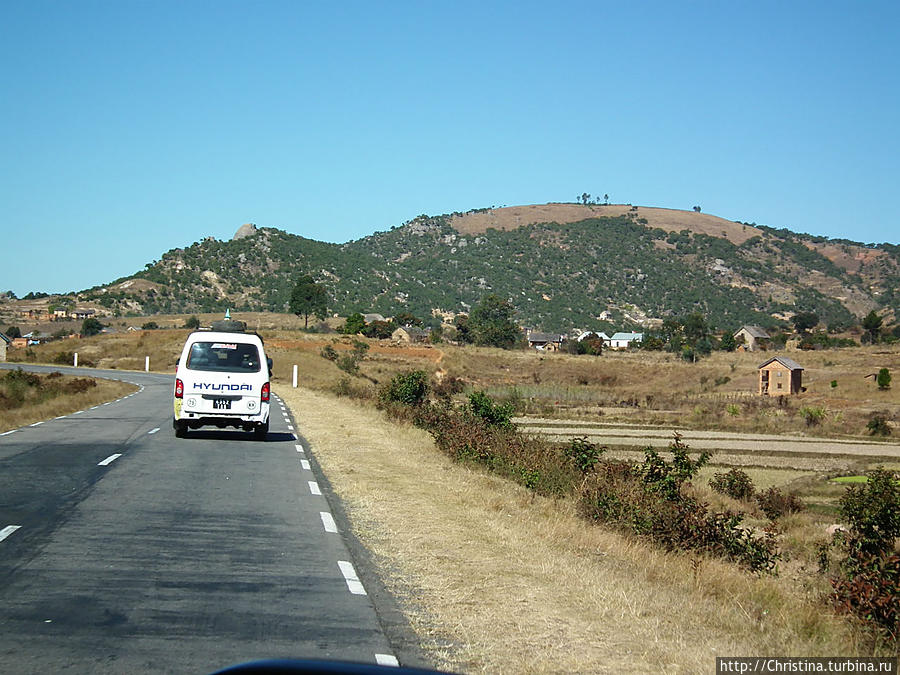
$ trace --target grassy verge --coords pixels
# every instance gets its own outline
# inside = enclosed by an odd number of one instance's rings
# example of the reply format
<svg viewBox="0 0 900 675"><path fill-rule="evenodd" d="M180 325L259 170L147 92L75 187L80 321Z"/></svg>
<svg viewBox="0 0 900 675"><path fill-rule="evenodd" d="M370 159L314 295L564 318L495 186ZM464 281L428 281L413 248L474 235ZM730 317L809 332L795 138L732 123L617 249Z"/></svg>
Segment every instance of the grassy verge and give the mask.
<svg viewBox="0 0 900 675"><path fill-rule="evenodd" d="M571 501L544 498L502 479L456 464L436 451L431 436L421 430L388 422L380 413L347 400L304 389L278 391L289 404L316 457L346 505L357 534L376 556L386 582L403 602L412 623L438 666L470 672L703 672L714 668L716 656L861 654L865 650L848 621L834 616L819 600L828 592L820 577L795 567L777 577L749 575L730 564L700 556L668 553L579 519Z"/></svg>
<svg viewBox="0 0 900 675"><path fill-rule="evenodd" d="M90 378L65 376L55 373L44 375L31 374L20 371L0 371L0 432L6 431L74 412L96 404L116 399L138 389L134 385L118 381Z"/></svg>

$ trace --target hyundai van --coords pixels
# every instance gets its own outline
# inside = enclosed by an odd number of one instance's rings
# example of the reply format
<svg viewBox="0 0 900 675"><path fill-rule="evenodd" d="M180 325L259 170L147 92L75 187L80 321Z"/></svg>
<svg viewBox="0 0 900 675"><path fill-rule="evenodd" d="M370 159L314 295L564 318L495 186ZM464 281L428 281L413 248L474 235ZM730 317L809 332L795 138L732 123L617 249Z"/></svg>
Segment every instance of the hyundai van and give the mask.
<svg viewBox="0 0 900 675"><path fill-rule="evenodd" d="M203 426L234 427L253 432L256 438L264 440L268 432L271 385L270 380L272 362L266 356L262 339L257 334L244 332L243 322L223 321L213 323L213 330L198 330L188 336L177 365L174 392L174 414L173 425L176 437L185 437L189 430Z"/></svg>

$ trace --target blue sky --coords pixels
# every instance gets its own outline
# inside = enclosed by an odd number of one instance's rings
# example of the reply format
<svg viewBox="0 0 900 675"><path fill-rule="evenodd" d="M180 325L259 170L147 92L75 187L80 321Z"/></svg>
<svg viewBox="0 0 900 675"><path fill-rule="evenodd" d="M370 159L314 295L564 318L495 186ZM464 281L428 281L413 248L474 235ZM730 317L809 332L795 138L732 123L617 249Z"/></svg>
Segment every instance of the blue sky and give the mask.
<svg viewBox="0 0 900 675"><path fill-rule="evenodd" d="M5 244L0 250L0 290L60 292L80 290L133 273L166 251L211 236L227 240L245 221L335 243L356 239L415 217L491 206L570 201L583 192L610 196L610 202L689 209L694 206L726 218L871 243L900 241L894 202L900 177L900 4L893 2L439 2L74 1L0 2L0 215Z"/></svg>

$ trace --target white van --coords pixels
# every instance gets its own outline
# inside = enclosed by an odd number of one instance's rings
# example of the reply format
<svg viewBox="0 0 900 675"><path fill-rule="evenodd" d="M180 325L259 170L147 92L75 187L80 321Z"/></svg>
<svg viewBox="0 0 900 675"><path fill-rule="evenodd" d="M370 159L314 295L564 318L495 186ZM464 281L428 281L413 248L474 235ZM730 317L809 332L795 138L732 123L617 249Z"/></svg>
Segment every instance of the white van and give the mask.
<svg viewBox="0 0 900 675"><path fill-rule="evenodd" d="M264 440L268 432L269 424L271 359L267 359L261 338L256 333L246 333L242 322L226 320L213 323L213 330L201 330L191 333L185 343L177 366L174 393L174 414L173 425L176 437L186 437L189 428L194 429L206 425L213 425L222 428L229 426L253 432L257 439Z"/></svg>

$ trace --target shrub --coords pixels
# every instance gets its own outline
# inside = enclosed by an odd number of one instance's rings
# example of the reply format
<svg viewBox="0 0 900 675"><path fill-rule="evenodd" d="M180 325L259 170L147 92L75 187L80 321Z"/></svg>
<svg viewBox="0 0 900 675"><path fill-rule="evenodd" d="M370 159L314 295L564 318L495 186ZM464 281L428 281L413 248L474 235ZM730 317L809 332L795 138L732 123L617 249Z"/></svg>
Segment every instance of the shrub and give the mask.
<svg viewBox="0 0 900 675"><path fill-rule="evenodd" d="M684 488L684 482L696 472L705 461L704 454L695 462L686 457L686 449L678 437L671 448L675 457L671 463L665 463L652 448L645 450L645 462L641 465L631 465L621 462L603 462L595 473L583 483L579 499L579 509L584 517L616 525L637 535L648 537L669 549L688 549L704 551L734 560L754 571L760 572L773 570L779 558L773 536L769 533L760 539L748 528L740 527L741 515L729 513L710 513L705 505Z"/></svg>
<svg viewBox="0 0 900 675"><path fill-rule="evenodd" d="M468 405L468 409L471 414L480 419L490 426L510 430L515 429L511 419L514 412L514 406L508 403L504 404L495 403L485 392L478 390L469 395Z"/></svg>
<svg viewBox="0 0 900 675"><path fill-rule="evenodd" d="M744 471L734 468L725 473L717 472L709 482L710 487L717 492L738 500L749 500L754 496L755 488L749 476Z"/></svg>
<svg viewBox="0 0 900 675"><path fill-rule="evenodd" d="M598 447L597 444L591 442L585 437L573 438L563 452L564 456L569 459L582 474L586 474L593 471L601 455L607 449Z"/></svg>
<svg viewBox="0 0 900 675"><path fill-rule="evenodd" d="M891 378L891 374L887 368L881 368L876 376L876 380L879 390L885 390L890 389Z"/></svg>
<svg viewBox="0 0 900 675"><path fill-rule="evenodd" d="M872 413L872 416L865 428L869 430L869 435L874 436L891 436L891 426L888 422L887 417L887 413Z"/></svg>
<svg viewBox="0 0 900 675"><path fill-rule="evenodd" d="M350 378L348 377L342 377L338 382L333 385L332 391L338 396L347 397L357 399L362 399L369 398L369 392L364 388L354 386Z"/></svg>
<svg viewBox="0 0 900 675"><path fill-rule="evenodd" d="M884 412L880 412L878 413L873 413L866 426L867 429L870 435L874 436L876 435L887 436L891 434L891 428L887 418L888 413Z"/></svg>
<svg viewBox="0 0 900 675"><path fill-rule="evenodd" d="M774 520L790 513L800 512L805 509L805 505L799 497L790 493L785 493L776 487L770 487L770 488L757 494L756 499L757 503L768 519Z"/></svg>
<svg viewBox="0 0 900 675"><path fill-rule="evenodd" d="M56 364L67 365L73 364L74 360L74 352L70 351L63 351L58 353L53 357L52 362Z"/></svg>
<svg viewBox="0 0 900 675"><path fill-rule="evenodd" d="M416 370L395 375L389 384L384 387L379 393L379 400L385 403L398 403L408 406L420 406L426 398L429 390L427 374L421 370Z"/></svg>
<svg viewBox="0 0 900 675"><path fill-rule="evenodd" d="M434 395L441 399L447 400L451 399L453 395L463 392L465 388L464 382L458 377L451 375L447 375L434 383L432 386L432 391Z"/></svg>
<svg viewBox="0 0 900 675"><path fill-rule="evenodd" d="M352 375L355 375L359 373L358 360L353 356L349 355L339 356L336 364L339 369Z"/></svg>
<svg viewBox="0 0 900 675"><path fill-rule="evenodd" d="M856 557L854 575L831 578L832 590L832 600L837 609L857 616L884 631L889 639L897 640L900 636L900 555L879 556L868 554L861 554Z"/></svg>
<svg viewBox="0 0 900 675"><path fill-rule="evenodd" d="M882 468L877 468L869 473L869 479L866 484L850 485L840 501L841 513L851 526L849 536L851 549L864 553L876 555L887 553L893 550L895 540L900 534L900 486L893 472Z"/></svg>
<svg viewBox="0 0 900 675"><path fill-rule="evenodd" d="M896 474L881 467L870 472L868 483L849 487L840 501L841 513L851 527L844 537L836 535L830 546L840 548L845 556L832 580L832 601L836 607L855 615L896 641L900 635L900 603L896 602L900 594L900 556L894 553L895 540L900 534L900 487ZM827 567L829 546L825 545L821 551L822 566Z"/></svg>
<svg viewBox="0 0 900 675"><path fill-rule="evenodd" d="M804 418L808 427L817 426L823 421L826 416L825 408L809 406L804 407L800 408L799 412Z"/></svg>

